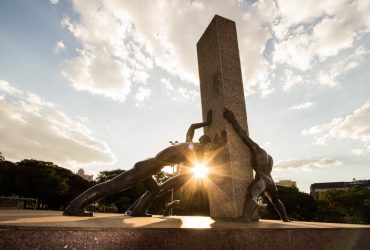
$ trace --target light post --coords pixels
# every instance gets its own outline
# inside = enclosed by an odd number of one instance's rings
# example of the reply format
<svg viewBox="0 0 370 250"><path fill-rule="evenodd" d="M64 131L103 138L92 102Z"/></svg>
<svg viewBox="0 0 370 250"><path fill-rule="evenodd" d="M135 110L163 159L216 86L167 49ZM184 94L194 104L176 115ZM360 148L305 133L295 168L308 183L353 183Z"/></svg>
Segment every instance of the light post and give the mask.
<svg viewBox="0 0 370 250"><path fill-rule="evenodd" d="M171 204L174 200L174 189L171 189ZM177 142L179 141L169 141L169 143L173 146L179 143ZM172 175L174 175L175 171L175 165L171 165L172 169ZM170 211L170 215L173 215L173 208L171 208Z"/></svg>

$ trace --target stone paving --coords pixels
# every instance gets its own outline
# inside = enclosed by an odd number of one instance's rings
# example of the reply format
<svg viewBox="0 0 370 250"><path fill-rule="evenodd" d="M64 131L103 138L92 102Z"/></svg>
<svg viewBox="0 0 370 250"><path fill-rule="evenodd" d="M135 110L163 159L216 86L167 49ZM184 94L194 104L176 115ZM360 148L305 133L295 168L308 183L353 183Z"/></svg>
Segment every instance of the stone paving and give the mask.
<svg viewBox="0 0 370 250"><path fill-rule="evenodd" d="M276 229L287 228L296 229L300 228L304 229L313 228L366 228L370 229L370 225L341 224L335 223L303 222L294 221L286 223L276 220L262 220L252 223L246 223L226 221L215 221L209 217L199 216L174 216L166 217L157 215L152 217L131 217L120 214L106 213L95 213L94 217L82 217L62 216L62 212L58 211L30 210L0 210L0 228L13 226L20 227L33 227L76 228L242 228Z"/></svg>

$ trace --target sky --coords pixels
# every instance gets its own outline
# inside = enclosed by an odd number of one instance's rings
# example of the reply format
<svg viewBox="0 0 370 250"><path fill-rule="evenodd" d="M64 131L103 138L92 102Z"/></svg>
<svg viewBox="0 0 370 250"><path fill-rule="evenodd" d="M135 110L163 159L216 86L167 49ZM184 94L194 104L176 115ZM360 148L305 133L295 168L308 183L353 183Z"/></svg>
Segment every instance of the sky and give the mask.
<svg viewBox="0 0 370 250"><path fill-rule="evenodd" d="M188 125L201 120L201 110L196 49L196 43L215 14L221 15L236 22L250 137L271 154L275 163L272 175L275 180L290 179L296 181L299 189L308 193L311 183L360 179L370 179L370 12L370 2L366 0L307 1L303 0L252 1L216 0L211 1L161 0L142 1L100 0L79 1L75 0L10 0L0 2L0 150L7 160L17 161L30 158L54 162L73 171L81 167L89 174L97 175L99 171L115 169L130 169L136 162L153 156L169 145L170 140L184 141Z"/></svg>

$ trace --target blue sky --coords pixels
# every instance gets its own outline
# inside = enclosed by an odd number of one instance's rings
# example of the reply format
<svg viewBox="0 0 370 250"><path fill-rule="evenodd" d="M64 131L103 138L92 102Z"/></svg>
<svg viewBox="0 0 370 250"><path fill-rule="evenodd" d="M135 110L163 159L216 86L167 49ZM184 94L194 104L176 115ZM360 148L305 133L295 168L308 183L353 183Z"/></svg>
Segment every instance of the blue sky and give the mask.
<svg viewBox="0 0 370 250"><path fill-rule="evenodd" d="M251 2L233 1L143 1L120 1L110 0L78 1L48 0L22 1L0 1L0 150L9 161L33 158L55 162L74 171L81 167L87 172L96 175L99 171L118 168L129 169L136 162L152 156L169 145L170 140L184 141L188 125L201 119L201 113L196 52L195 44L214 15L218 14L236 21L237 27L249 126L250 136L273 156L275 163L273 178L295 180L301 190L308 191L310 183L328 181L346 181L370 178L370 55L370 3L366 1L255 1Z"/></svg>

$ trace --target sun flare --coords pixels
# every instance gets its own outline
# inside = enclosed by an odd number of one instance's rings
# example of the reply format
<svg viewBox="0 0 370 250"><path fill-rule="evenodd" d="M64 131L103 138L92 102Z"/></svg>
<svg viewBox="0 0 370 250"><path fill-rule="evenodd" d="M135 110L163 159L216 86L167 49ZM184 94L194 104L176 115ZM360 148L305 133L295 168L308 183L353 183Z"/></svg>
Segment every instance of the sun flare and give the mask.
<svg viewBox="0 0 370 250"><path fill-rule="evenodd" d="M194 166L193 170L195 177L201 179L207 176L207 175L209 171L207 167L204 164L198 163Z"/></svg>

